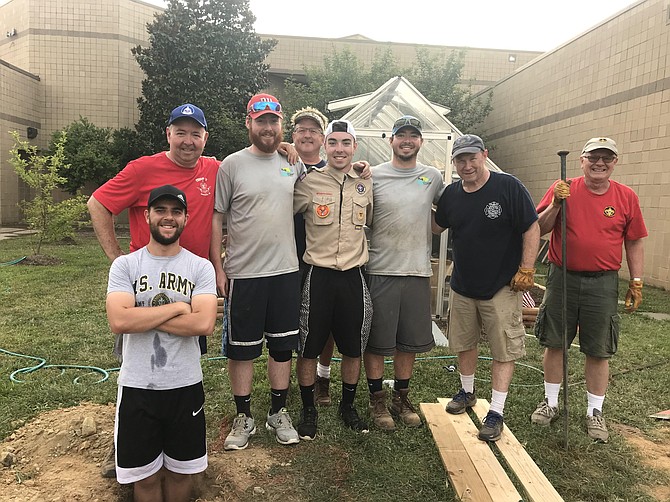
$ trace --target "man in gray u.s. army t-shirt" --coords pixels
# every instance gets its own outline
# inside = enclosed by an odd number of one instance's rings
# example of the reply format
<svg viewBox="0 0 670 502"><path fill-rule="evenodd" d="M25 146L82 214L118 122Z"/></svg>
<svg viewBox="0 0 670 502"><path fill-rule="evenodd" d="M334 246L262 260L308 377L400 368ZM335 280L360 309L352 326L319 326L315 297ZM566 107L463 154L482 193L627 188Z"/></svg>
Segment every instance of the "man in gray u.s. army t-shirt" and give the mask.
<svg viewBox="0 0 670 502"><path fill-rule="evenodd" d="M151 255L145 247L132 253L118 257L111 266L108 285L108 294L114 292L127 292L135 295L135 305L148 307L177 302L191 303L191 297L201 294L216 294L214 270L210 262L197 256L183 248L177 255L165 257ZM200 382L202 378L198 337L177 336L158 330L151 330L142 334L124 334L123 347L123 361L118 380L120 386L157 390L165 390L188 386Z"/></svg>

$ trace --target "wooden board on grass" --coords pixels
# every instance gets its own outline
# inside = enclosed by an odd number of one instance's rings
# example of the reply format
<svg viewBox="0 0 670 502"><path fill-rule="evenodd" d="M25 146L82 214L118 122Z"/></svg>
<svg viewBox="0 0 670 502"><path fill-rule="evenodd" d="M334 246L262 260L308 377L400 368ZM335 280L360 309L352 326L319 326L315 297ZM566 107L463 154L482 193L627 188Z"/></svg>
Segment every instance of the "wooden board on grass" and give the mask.
<svg viewBox="0 0 670 502"><path fill-rule="evenodd" d="M519 502L522 498L487 444L477 439L477 429L467 414L457 415L450 415L445 412L444 405L433 403L421 403L420 406L433 436L447 473L457 495L462 501L485 502L497 502L502 501Z"/></svg>
<svg viewBox="0 0 670 502"><path fill-rule="evenodd" d="M508 427L504 424L502 437L495 444L504 458L508 465L524 488L530 502L563 502L562 498L551 484ZM473 410L481 422L489 411L489 402L484 399L478 399Z"/></svg>

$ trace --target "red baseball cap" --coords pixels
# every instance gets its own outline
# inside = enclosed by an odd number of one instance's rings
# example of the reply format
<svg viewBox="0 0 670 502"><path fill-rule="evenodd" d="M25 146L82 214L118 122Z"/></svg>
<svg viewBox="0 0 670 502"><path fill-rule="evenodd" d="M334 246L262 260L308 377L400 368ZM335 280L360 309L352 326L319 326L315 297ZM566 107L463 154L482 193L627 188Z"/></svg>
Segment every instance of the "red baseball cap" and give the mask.
<svg viewBox="0 0 670 502"><path fill-rule="evenodd" d="M276 97L268 94L255 94L248 103L247 108L248 116L253 119L268 113L283 118L282 108Z"/></svg>

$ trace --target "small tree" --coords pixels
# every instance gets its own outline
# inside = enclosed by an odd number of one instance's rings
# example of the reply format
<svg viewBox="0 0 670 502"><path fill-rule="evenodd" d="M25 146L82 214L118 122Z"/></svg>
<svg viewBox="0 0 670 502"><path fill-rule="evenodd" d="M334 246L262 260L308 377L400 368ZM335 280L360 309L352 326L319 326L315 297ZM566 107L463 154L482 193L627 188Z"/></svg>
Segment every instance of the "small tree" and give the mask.
<svg viewBox="0 0 670 502"><path fill-rule="evenodd" d="M68 237L73 238L76 223L86 212L86 197L82 195L77 195L61 202L55 202L53 195L54 191L67 180L59 174L60 170L68 167L64 162L64 150L67 136L64 131L54 145L54 151L48 155L40 155L36 146L20 138L18 132L13 131L14 146L10 150L10 163L19 177L34 191L35 195L34 199L29 201L25 200L20 203L24 216L29 228L37 231L34 252L36 256L40 254L42 243L46 241L59 241Z"/></svg>

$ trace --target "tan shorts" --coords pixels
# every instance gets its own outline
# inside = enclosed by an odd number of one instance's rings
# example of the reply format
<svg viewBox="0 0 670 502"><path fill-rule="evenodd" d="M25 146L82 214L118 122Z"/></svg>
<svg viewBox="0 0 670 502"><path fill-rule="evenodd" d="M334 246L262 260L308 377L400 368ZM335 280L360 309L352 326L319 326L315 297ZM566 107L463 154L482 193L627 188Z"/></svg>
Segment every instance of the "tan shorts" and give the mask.
<svg viewBox="0 0 670 502"><path fill-rule="evenodd" d="M525 356L525 331L522 318L522 294L510 290L509 286L504 286L489 300L479 300L466 297L451 290L449 296L448 323L447 335L449 343L449 348L455 352L459 352L475 349L481 340L488 340L493 360L501 362L513 361Z"/></svg>

